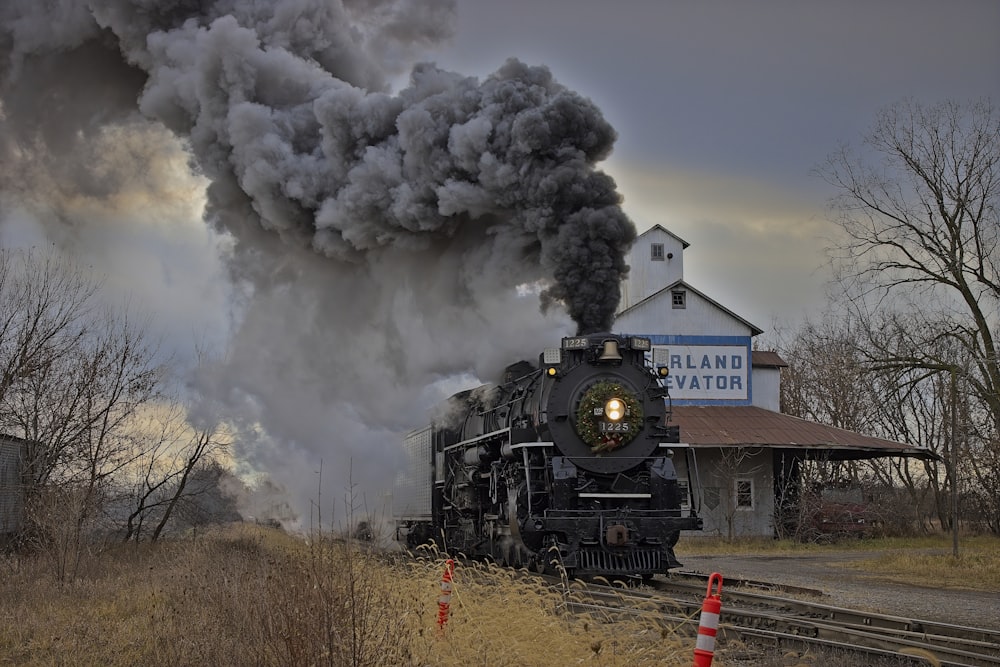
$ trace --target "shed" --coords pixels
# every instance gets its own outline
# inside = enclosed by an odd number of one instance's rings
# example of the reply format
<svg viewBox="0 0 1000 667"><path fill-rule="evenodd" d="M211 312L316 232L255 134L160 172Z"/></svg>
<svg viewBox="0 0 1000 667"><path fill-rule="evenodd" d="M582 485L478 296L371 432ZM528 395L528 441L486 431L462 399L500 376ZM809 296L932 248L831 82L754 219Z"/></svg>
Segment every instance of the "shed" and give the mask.
<svg viewBox="0 0 1000 667"><path fill-rule="evenodd" d="M6 435L0 435L0 540L17 532L20 528L23 520L24 504L24 493L22 479L23 461L27 454L25 440Z"/></svg>

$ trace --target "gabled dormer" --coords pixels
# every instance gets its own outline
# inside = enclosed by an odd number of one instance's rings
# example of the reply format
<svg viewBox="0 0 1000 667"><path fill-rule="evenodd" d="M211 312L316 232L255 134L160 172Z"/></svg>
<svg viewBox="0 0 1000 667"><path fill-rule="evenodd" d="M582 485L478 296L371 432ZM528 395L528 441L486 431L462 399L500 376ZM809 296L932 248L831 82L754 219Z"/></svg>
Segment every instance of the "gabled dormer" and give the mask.
<svg viewBox="0 0 1000 667"><path fill-rule="evenodd" d="M659 225L655 225L638 236L628 256L630 270L628 278L622 284L622 297L619 310L625 310L637 304L668 285L683 279L683 252L690 244Z"/></svg>

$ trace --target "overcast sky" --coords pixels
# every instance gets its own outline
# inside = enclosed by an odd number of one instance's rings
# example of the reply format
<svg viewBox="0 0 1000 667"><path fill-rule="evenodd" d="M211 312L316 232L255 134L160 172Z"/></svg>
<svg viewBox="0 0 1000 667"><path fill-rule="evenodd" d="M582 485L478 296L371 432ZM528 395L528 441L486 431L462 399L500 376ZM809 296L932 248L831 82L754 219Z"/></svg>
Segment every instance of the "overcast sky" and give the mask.
<svg viewBox="0 0 1000 667"><path fill-rule="evenodd" d="M691 244L684 259L687 282L767 332L776 324L792 326L823 303L825 239L836 231L827 221L826 203L833 192L809 172L843 143L857 144L879 110L908 97L924 104L989 97L1000 103L1000 2L993 0L728 1L458 0L451 39L434 22L449 22L447 6L412 0L367 3L379 10L391 5L412 20L376 26L374 38L331 57L358 88L345 89L314 69L313 55L345 38L340 13L312 0L286 0L266 39L307 48L308 58L286 58L279 47L266 52L223 17L196 40L186 28L163 33L141 23L152 16L138 0L64 0L57 16L33 0L5 0L0 5L0 238L2 246L55 246L100 273L113 299L129 298L149 315L168 352L190 360L195 342L225 351L224 364L201 383L215 401L244 415L239 457L272 476L307 513L316 470L325 460L325 483L341 490L349 473L354 482L390 482L401 433L425 422L430 404L480 378L489 381L506 365L573 331L565 314L540 315L535 294L514 294L511 285L543 274L538 241L500 226L423 256L404 243L427 229L422 218L401 231L365 214L398 192L355 188L361 208L326 208L325 224L351 222L346 239L371 242L360 264L337 257L336 233L316 237L334 257L296 251L273 232L302 222L300 203L319 211L328 175L348 166L307 161L321 151L301 148L322 134L311 121L276 108L257 115L236 112L245 75L277 98L295 87L275 67L330 93L325 110L345 146L378 132L379 113L398 101L358 91L386 59L434 61L444 69L484 79L513 57L529 65L546 65L560 83L592 101L618 133L613 152L599 167L612 175L639 232L659 223ZM94 6L131 48L128 59L158 73L136 109L146 73L124 66L114 52L70 49L98 37ZM239 120L256 122L236 147L212 142L216 126L233 132ZM449 205L492 206L468 183L450 192ZM476 148L486 121L455 124L460 146ZM267 13L266 3L203 1L197 8ZM203 221L209 177L218 189L213 227ZM225 195L236 179L256 187L253 201ZM297 19L299 10L326 22L333 39ZM283 131L301 121L309 130L284 146ZM234 274L254 287L239 293L229 281ZM437 85L443 78L430 75L409 91ZM612 223L590 221L584 231L615 229ZM393 182L369 163L363 174ZM518 196L502 204L517 220ZM435 164L420 162L416 175L435 172ZM388 246L384 239L399 234L405 247ZM515 263L534 248L533 265ZM395 92L409 82L405 73L394 80ZM165 122L189 142L184 145L163 126ZM590 108L581 127L595 128ZM262 229L245 227L268 214ZM184 70L192 61L205 72ZM351 0L350 12L367 5Z"/></svg>
<svg viewBox="0 0 1000 667"><path fill-rule="evenodd" d="M834 230L825 207L833 191L810 171L843 143L857 144L879 110L908 96L922 103L990 97L1000 102L1000 2L993 0L839 0L833 3L786 0L687 2L656 0L505 0L459 0L452 37L416 55L453 71L482 78L496 71L508 57L549 67L558 81L593 101L619 134L612 155L599 166L615 178L627 212L640 232L659 223L690 243L685 264L687 282L768 332L777 323L795 324L808 309L821 306L825 279L823 245ZM228 323L230 297L217 257L227 244L200 221L205 181L185 174L185 155L151 132L141 140L146 146L164 143L152 168L107 167L122 183L115 202L76 213L101 219L101 225L43 229L13 201L1 209L0 242L8 246L61 242L52 235L69 235L76 254L106 271L107 282L161 312L166 337L190 348L191 339L223 340ZM397 90L408 82L405 73L395 80Z"/></svg>
<svg viewBox="0 0 1000 667"><path fill-rule="evenodd" d="M685 256L685 278L695 287L767 331L774 322L793 322L823 297L823 239L833 232L825 206L832 191L810 172L843 142L857 144L879 110L908 96L923 103L990 97L1000 102L1000 2L993 0L888 0L684 2L653 0L510 0L503 2L460 0L456 34L450 46L429 55L445 67L481 76L510 56L550 67L558 80L594 101L619 133L616 149L606 165L625 197L625 208L641 232L658 223L692 244Z"/></svg>

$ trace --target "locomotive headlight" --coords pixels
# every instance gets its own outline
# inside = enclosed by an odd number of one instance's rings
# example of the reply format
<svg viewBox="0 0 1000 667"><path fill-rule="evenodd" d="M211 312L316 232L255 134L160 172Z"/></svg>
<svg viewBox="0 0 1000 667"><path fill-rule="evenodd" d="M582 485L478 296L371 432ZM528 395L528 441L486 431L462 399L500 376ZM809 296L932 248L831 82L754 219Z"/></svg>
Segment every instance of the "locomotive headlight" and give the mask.
<svg viewBox="0 0 1000 667"><path fill-rule="evenodd" d="M625 413L625 404L621 399L615 398L611 398L606 402L604 410L604 415L607 420L618 422L623 418Z"/></svg>

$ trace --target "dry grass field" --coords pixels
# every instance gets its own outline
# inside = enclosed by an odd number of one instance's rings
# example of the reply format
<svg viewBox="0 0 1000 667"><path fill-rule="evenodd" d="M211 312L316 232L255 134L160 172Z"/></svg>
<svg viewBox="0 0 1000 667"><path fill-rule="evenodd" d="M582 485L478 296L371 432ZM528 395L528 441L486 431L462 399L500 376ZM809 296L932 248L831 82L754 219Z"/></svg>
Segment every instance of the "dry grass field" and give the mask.
<svg viewBox="0 0 1000 667"><path fill-rule="evenodd" d="M442 631L438 624L438 604L445 558L435 553L418 559L368 553L362 544L325 538L307 540L255 525L237 525L192 537L147 545L118 545L87 555L75 580L59 583L45 559L22 556L0 556L0 665L134 665L441 666L689 665L694 640L653 619L585 618L564 613L564 603L577 595L578 583L554 589L537 587L508 570L485 565L460 565L455 572L449 618ZM806 546L769 540L736 542L688 540L678 552L732 554L787 553L802 550L871 549L865 567L921 577L965 581L974 576L1000 590L1000 539L963 538L961 559L952 559L948 537L916 540L877 540L836 545ZM714 662L725 667L725 655Z"/></svg>
<svg viewBox="0 0 1000 667"><path fill-rule="evenodd" d="M566 595L573 595L572 585L562 591L539 588L500 568L472 565L456 568L449 618L442 633L437 622L444 558L391 558L365 553L359 545L328 539L304 540L257 526L238 526L197 537L148 545L119 545L86 559L79 578L59 585L42 560L8 556L0 560L0 665L286 665L290 666L323 665L491 665L690 665L694 642L653 621L578 617L561 612Z"/></svg>

